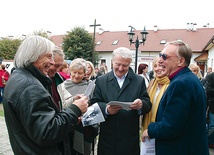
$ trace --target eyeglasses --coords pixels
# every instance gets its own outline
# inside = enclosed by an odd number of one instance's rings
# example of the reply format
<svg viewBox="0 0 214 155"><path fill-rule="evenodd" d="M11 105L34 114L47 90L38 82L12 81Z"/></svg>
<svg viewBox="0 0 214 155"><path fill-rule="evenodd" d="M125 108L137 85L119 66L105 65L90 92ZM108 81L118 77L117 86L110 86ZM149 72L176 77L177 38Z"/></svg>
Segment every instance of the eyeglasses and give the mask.
<svg viewBox="0 0 214 155"><path fill-rule="evenodd" d="M164 58L162 59L165 60L171 57L179 57L177 56L169 56L166 54L159 53L159 57L160 57Z"/></svg>

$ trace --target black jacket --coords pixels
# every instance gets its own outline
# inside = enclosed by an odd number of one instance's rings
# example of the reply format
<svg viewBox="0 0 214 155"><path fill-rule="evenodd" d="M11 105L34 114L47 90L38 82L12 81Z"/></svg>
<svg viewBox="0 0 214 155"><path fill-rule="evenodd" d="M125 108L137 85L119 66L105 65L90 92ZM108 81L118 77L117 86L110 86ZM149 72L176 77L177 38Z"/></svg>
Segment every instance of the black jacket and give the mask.
<svg viewBox="0 0 214 155"><path fill-rule="evenodd" d="M140 155L139 132L139 112L141 112L140 115L145 114L149 112L151 108L151 104L149 96L146 89L144 78L134 73L132 69L130 68L123 84L122 88L120 88L116 78L114 75L113 71L106 74L97 78L95 82L96 84L94 92L91 102L92 103L98 102L99 106L102 111L104 116L106 116L105 121L100 124L100 130L98 146L98 155ZM141 110L127 110L121 109L117 114L113 115L106 115L105 110L108 102L113 101L133 102L133 101L138 98L142 100L143 106Z"/></svg>
<svg viewBox="0 0 214 155"><path fill-rule="evenodd" d="M209 111L212 113L214 113L214 72L209 74L208 74L205 79L205 85L204 83L206 92L207 98L207 104L209 107Z"/></svg>
<svg viewBox="0 0 214 155"><path fill-rule="evenodd" d="M73 107L65 109L60 112L56 107L49 92L50 91L51 79L47 77L42 74L33 66L29 66L28 68L24 69L17 68L13 73L8 81L7 85L5 89L3 102L4 106L4 110L6 123L8 130L10 141L14 154L19 155L51 155L70 154L70 150L69 139L68 135L75 127L78 121L78 117L82 114L80 110L77 106L73 105ZM64 149L62 150L59 149L59 144L64 143Z"/></svg>

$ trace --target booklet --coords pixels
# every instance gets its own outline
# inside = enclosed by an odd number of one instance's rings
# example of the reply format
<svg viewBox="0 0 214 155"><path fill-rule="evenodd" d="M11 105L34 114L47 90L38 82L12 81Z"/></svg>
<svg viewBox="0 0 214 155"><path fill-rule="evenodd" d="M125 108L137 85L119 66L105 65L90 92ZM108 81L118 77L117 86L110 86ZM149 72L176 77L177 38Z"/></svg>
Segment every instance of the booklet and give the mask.
<svg viewBox="0 0 214 155"><path fill-rule="evenodd" d="M127 110L131 110L130 108L130 104L131 106L132 102L125 102L115 101L111 101L107 104L110 105L118 105L122 107L123 109Z"/></svg>
<svg viewBox="0 0 214 155"><path fill-rule="evenodd" d="M102 122L106 121L105 120L101 110L98 104L99 103L94 103L96 104L91 105L83 115L81 120L82 120L83 127L86 126L92 125Z"/></svg>

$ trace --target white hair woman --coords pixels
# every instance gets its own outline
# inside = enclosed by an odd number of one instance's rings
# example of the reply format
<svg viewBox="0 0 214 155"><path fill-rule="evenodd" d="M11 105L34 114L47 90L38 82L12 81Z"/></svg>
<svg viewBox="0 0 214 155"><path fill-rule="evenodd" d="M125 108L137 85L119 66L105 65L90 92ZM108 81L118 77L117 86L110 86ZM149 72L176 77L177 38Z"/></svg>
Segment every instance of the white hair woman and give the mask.
<svg viewBox="0 0 214 155"><path fill-rule="evenodd" d="M89 81L85 79L85 77L87 70L87 61L81 58L77 58L72 61L69 67L71 78L66 80L58 86L58 91L60 95L60 97L63 102L64 107L66 107L68 102L71 102L77 98L81 98L81 97L85 92L89 84L90 83L94 81L89 80ZM78 125L75 129L73 135L73 136L70 142L73 143L73 148L72 152L76 155L82 155L82 154L86 155L90 155L92 150L92 145L94 137L90 135L91 130L95 129L92 127L83 127L81 120ZM91 94L87 97L91 98L92 96L93 91L91 91Z"/></svg>

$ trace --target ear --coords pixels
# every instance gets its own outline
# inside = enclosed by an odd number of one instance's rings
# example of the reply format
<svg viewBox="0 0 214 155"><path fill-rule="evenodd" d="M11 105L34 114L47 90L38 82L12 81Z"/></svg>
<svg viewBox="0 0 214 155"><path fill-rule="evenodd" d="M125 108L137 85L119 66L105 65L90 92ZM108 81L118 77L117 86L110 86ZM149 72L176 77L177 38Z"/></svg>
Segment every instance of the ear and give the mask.
<svg viewBox="0 0 214 155"><path fill-rule="evenodd" d="M186 58L182 57L178 60L178 66L181 67L185 66L185 59Z"/></svg>

